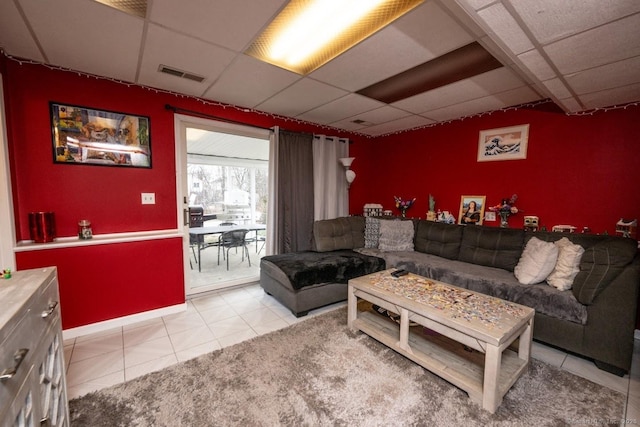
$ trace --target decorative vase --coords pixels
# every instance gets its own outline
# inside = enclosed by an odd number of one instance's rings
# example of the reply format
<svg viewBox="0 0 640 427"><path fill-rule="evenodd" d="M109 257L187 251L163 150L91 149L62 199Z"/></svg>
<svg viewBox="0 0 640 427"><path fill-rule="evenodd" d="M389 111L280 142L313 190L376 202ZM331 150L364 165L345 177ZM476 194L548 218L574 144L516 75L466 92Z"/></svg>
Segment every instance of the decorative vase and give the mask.
<svg viewBox="0 0 640 427"><path fill-rule="evenodd" d="M430 221L436 221L436 212L434 211L428 211L426 217L427 220Z"/></svg>
<svg viewBox="0 0 640 427"><path fill-rule="evenodd" d="M508 222L508 218L510 214L510 212L506 211L500 211L499 214L501 219L500 226L500 227L504 228L508 228L509 227Z"/></svg>
<svg viewBox="0 0 640 427"><path fill-rule="evenodd" d="M400 208L401 216L402 218L406 218L406 214L407 208Z"/></svg>

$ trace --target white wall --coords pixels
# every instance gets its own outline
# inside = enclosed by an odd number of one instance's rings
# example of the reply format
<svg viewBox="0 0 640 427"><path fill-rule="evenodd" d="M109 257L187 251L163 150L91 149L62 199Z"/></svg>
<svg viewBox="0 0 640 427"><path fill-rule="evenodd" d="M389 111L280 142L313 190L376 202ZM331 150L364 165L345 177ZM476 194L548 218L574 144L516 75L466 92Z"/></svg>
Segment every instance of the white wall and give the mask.
<svg viewBox="0 0 640 427"><path fill-rule="evenodd" d="M13 208L11 193L10 171L8 157L8 144L5 112L3 82L2 76L0 73L0 270L7 268L15 271L15 258L13 250L15 239Z"/></svg>

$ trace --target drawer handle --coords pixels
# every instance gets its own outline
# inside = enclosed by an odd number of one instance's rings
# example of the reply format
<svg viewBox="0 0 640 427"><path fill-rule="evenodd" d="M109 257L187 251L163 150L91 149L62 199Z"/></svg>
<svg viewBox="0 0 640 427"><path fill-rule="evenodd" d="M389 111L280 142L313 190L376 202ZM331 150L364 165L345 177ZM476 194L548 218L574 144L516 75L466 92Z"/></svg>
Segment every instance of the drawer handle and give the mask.
<svg viewBox="0 0 640 427"><path fill-rule="evenodd" d="M0 380L4 380L11 379L16 373L19 367L25 358L27 353L28 353L29 349L24 349L24 348L19 350L15 353L14 357L15 367L11 368L4 369L0 374Z"/></svg>
<svg viewBox="0 0 640 427"><path fill-rule="evenodd" d="M58 304L58 302L57 301L49 303L48 309L43 311L41 314L41 316L44 320L45 319L51 315L54 311Z"/></svg>

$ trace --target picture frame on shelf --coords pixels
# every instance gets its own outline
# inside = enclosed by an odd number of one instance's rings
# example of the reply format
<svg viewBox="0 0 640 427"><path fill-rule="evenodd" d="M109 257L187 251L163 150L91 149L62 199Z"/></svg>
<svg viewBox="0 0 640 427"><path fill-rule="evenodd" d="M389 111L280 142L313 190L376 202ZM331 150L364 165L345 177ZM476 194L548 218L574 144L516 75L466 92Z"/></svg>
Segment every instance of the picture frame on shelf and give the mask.
<svg viewBox="0 0 640 427"><path fill-rule="evenodd" d="M479 137L477 157L477 162L493 161L514 160L527 159L527 153L529 128L529 124L520 125L480 131Z"/></svg>
<svg viewBox="0 0 640 427"><path fill-rule="evenodd" d="M483 223L485 207L486 196L470 195L462 195L461 199L458 220L458 224L467 225L482 225Z"/></svg>
<svg viewBox="0 0 640 427"><path fill-rule="evenodd" d="M53 163L128 167L151 168L151 160L150 121L149 117L54 102L50 102L53 151Z"/></svg>

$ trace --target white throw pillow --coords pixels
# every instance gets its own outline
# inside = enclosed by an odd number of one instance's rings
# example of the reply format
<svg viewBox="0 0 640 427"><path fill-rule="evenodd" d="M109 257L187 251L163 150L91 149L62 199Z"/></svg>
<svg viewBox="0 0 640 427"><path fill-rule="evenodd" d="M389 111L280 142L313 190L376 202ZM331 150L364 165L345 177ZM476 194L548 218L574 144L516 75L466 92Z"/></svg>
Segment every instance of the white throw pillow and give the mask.
<svg viewBox="0 0 640 427"><path fill-rule="evenodd" d="M562 291L571 289L574 280L579 271L579 267L582 256L585 251L583 247L572 243L568 238L564 237L554 243L559 250L558 258L554 269L547 278L548 284Z"/></svg>
<svg viewBox="0 0 640 427"><path fill-rule="evenodd" d="M557 246L550 242L545 242L533 236L528 242L514 270L515 276L521 284L534 284L543 282L555 267L559 252Z"/></svg>
<svg viewBox="0 0 640 427"><path fill-rule="evenodd" d="M409 220L382 220L380 223L380 232L378 248L382 251L414 251L414 230L413 221Z"/></svg>

